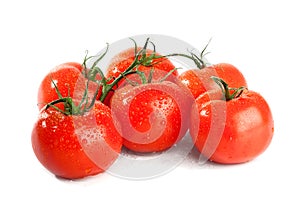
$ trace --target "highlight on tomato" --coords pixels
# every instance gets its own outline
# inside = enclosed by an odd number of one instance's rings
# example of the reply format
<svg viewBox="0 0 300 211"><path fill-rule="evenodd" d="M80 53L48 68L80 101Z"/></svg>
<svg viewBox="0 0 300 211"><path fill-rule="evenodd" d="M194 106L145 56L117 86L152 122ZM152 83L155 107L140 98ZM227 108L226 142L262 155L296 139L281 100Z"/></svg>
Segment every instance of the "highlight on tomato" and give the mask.
<svg viewBox="0 0 300 211"><path fill-rule="evenodd" d="M154 49L150 49L148 45L149 45L149 39L143 47L138 46L134 41L135 47L129 48L116 54L111 60L106 72L106 78L115 78L122 74L131 66L135 66L134 69L143 72L148 79L151 69L156 69L160 71L152 71L152 78L158 78L162 75L164 75L171 71L173 76L178 76L178 72L176 68L172 62L166 57L159 54L155 49L155 45L152 43ZM138 64L135 60L139 60ZM117 84L120 85L121 81ZM156 74L160 74L157 77Z"/></svg>
<svg viewBox="0 0 300 211"><path fill-rule="evenodd" d="M210 40L201 52L199 56L192 52L189 53L192 55L178 54L174 54L171 56L180 56L188 58L194 61L197 67L197 68L193 69L189 69L181 73L178 77L179 81L190 90L191 94L193 95L195 99L200 95L206 92L214 91L219 89L218 85L211 80L213 76L221 78L226 81L227 84L231 87L242 87L240 86L246 87L248 86L245 78L241 71L236 67L230 63L226 63L210 64L206 61L205 56L207 54L206 50L210 42Z"/></svg>
<svg viewBox="0 0 300 211"><path fill-rule="evenodd" d="M244 87L234 88L230 88L224 80L216 77L211 78L221 87L222 95L214 94L213 97L208 97L209 93L205 93L197 98L192 108L190 119L191 124L190 133L197 149L208 159L217 163L230 164L243 163L252 160L264 152L271 142L274 130L274 123L271 111L269 106L265 99L258 93L250 90Z"/></svg>
<svg viewBox="0 0 300 211"><path fill-rule="evenodd" d="M122 146L122 139L117 130L109 108L101 102L96 102L94 106L89 110L79 114L75 113L66 114L52 107L43 108L40 113L38 119L34 125L31 138L33 150L36 156L43 166L56 176L68 179L76 179L98 174L108 169L117 158Z"/></svg>
<svg viewBox="0 0 300 211"><path fill-rule="evenodd" d="M243 86L246 87L248 86L246 80L241 71L231 64L227 63L221 63L212 65L208 66L205 66L201 69L191 69L186 71L179 75L179 79L191 92L195 99L200 95L208 91L214 90L219 88L218 85L211 80L211 77L214 76L221 78L227 82L230 87L239 87Z"/></svg>
<svg viewBox="0 0 300 211"><path fill-rule="evenodd" d="M111 105L112 112L119 121L122 128L122 136L124 140L124 146L133 151L138 152L159 152L168 149L181 140L188 130L188 119L192 98L186 90L176 84L169 81L163 81L161 82L146 83L133 86L129 84L128 85L116 90L112 98Z"/></svg>

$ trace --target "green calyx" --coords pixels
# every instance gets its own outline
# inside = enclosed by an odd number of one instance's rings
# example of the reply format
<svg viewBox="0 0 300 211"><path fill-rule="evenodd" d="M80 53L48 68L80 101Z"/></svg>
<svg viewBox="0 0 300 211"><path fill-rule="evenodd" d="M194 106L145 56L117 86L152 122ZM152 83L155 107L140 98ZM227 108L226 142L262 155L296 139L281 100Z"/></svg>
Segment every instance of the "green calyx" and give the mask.
<svg viewBox="0 0 300 211"><path fill-rule="evenodd" d="M107 46L103 54L99 56L99 58L95 61L90 69L88 69L86 63L89 59L93 58L93 56L89 57L85 56L84 61L82 65L83 68L82 73L87 80L83 92L82 98L81 98L79 103L77 104L74 103L74 99L70 96L69 92L67 97L62 96L55 82L51 79L53 85L58 96L58 99L51 102L47 104L45 109L47 109L51 107L60 112L66 115L81 115L91 110L96 102L100 87L105 80L104 74L101 70L97 65L106 54L108 50L109 45L107 43ZM89 101L88 93L89 89L89 85L91 81L97 83L97 87L92 99L90 100ZM63 103L64 104L64 108L63 110L55 105L59 103ZM101 74L100 75L102 79L101 80L97 80L97 74Z"/></svg>
<svg viewBox="0 0 300 211"><path fill-rule="evenodd" d="M229 87L227 83L222 79L214 76L212 76L211 79L220 86L221 89L224 97L224 100L229 101L238 98L243 92L247 88L243 86L238 88L233 88Z"/></svg>
<svg viewBox="0 0 300 211"><path fill-rule="evenodd" d="M54 81L52 79L52 83L54 86L59 99L53 101L47 104L45 109L47 109L51 107L60 112L66 115L81 115L91 110L96 100L96 96L98 95L98 91L100 86L100 84L98 84L97 90L92 99L90 103L88 97L88 91L90 80L87 81L83 96L78 105L75 104L73 98L71 97L69 92L67 97L63 97ZM64 104L64 108L63 110L55 105L59 103L63 103Z"/></svg>

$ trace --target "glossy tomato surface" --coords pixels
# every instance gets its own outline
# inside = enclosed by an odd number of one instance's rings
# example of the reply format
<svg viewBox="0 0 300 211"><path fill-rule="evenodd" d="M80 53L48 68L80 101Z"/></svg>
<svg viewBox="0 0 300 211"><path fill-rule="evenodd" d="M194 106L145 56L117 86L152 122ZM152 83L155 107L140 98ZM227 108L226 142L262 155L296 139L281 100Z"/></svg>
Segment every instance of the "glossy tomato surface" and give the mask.
<svg viewBox="0 0 300 211"><path fill-rule="evenodd" d="M69 179L75 179L97 174L107 169L117 158L122 146L122 139L119 133L120 129L116 128L115 123L112 117L110 109L100 102L96 102L94 108L90 111L82 115L66 115L52 108L41 110L38 119L33 128L31 137L33 150L38 159L44 167L57 176Z"/></svg>
<svg viewBox="0 0 300 211"><path fill-rule="evenodd" d="M130 48L128 49L123 51L119 53L113 57L109 66L107 69L106 74L107 78L116 78L122 73L127 70L128 67L134 62L136 54L135 49L136 48ZM175 67L171 61L167 58L154 58L146 65L139 65L133 69L138 70L144 72L147 78L149 77L150 70L154 68L154 78L158 78L160 75L164 75L171 71L174 76L178 76L178 71L173 69L175 69ZM146 49L146 56L150 57L149 56L154 53L157 57L161 55L152 51L154 50ZM143 48L138 47L137 52ZM156 74L160 74L157 77ZM119 86L121 83L120 81ZM140 55L139 58L141 57Z"/></svg>
<svg viewBox="0 0 300 211"><path fill-rule="evenodd" d="M264 98L259 93L245 90L240 96L234 99L227 101L216 99L211 100L206 94L199 96L192 108L190 133L192 138L200 152L210 160L215 162L227 164L241 163L249 161L255 158L265 151L269 145L272 139L274 130L274 124L272 114L269 106Z"/></svg>
<svg viewBox="0 0 300 211"><path fill-rule="evenodd" d="M116 91L112 99L111 105L112 111L118 119L122 127L122 135L124 139L124 145L131 150L139 152L153 152L162 151L171 147L175 143L181 139L188 129L188 118L192 97L177 85L171 82L165 81L166 82L145 84L136 86L126 86Z"/></svg>
<svg viewBox="0 0 300 211"><path fill-rule="evenodd" d="M57 66L50 71L42 80L38 90L38 107L40 110L47 104L59 99L59 98L72 97L74 101L78 104L82 99L84 95L86 87L88 86L88 100L91 101L96 93L98 99L101 94L101 87L96 83L92 81L87 82L87 78L83 75L83 69L81 64L73 62L68 63L64 63ZM60 104L56 104L56 106L63 110L64 108L62 103Z"/></svg>
<svg viewBox="0 0 300 211"><path fill-rule="evenodd" d="M191 92L195 99L200 95L207 91L210 91L215 89L219 89L219 87L211 78L212 76L216 76L222 79L227 82L230 87L240 87L242 86L247 87L247 82L240 70L234 66L230 64L226 63L220 63L212 66L208 66L202 69L196 69L188 70L184 72L179 75L179 79Z"/></svg>

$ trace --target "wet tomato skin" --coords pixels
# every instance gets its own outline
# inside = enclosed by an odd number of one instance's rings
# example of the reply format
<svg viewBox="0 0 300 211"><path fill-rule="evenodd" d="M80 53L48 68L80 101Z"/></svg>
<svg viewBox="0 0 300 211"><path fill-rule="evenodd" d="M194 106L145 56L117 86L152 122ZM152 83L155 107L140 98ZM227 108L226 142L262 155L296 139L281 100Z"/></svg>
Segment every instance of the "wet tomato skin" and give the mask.
<svg viewBox="0 0 300 211"><path fill-rule="evenodd" d="M188 70L182 73L178 76L179 80L188 88L195 99L200 95L208 91L219 89L219 87L211 78L212 76L216 76L222 79L227 82L230 87L239 87L243 86L246 87L248 86L246 80L241 71L231 64L227 63L221 63L205 67L202 69L194 69Z"/></svg>
<svg viewBox="0 0 300 211"><path fill-rule="evenodd" d="M188 117L192 100L191 96L177 85L168 81L163 82L138 85L134 87L129 85L117 90L112 98L111 105L112 111L119 121L121 125L123 133L122 134L124 141L124 146L133 151L140 152L157 152L165 150L171 147L184 136L188 128Z"/></svg>
<svg viewBox="0 0 300 211"><path fill-rule="evenodd" d="M81 64L74 62L68 62L56 66L44 77L39 86L37 99L39 111L48 104L60 98L56 90L58 90L61 97L71 97L78 104L81 100L83 96L86 86L88 79L84 75L83 68ZM98 88L97 99L101 97L102 86L98 86L96 82L89 80L88 91L89 101L91 101L96 93ZM56 106L63 110L63 105L61 102L60 104L56 104ZM98 74L96 79L99 80Z"/></svg>
<svg viewBox="0 0 300 211"><path fill-rule="evenodd" d="M270 108L265 99L257 92L245 90L239 97L229 101L226 101L218 99L211 99L207 97L207 93L198 97L192 107L191 116L191 124L190 130L191 136L196 146L200 152L210 160L218 163L229 164L243 163L252 160L264 152L268 147L272 139L274 131L274 122Z"/></svg>
<svg viewBox="0 0 300 211"><path fill-rule="evenodd" d="M106 77L109 78L116 78L122 73L134 62L135 56L135 49L133 48L129 48L115 55L112 59L107 69L106 73ZM144 72L147 79L149 76L150 70L153 69L154 78L158 78L167 74L168 72L173 71L172 74L174 76L178 76L178 72L173 64L168 58L156 58L158 59L153 59L151 63L146 66L141 64L142 65L139 65L134 69ZM154 53L152 50L148 49L146 51L146 55L149 56L153 53ZM123 81L125 80L121 80L118 84L120 86ZM161 55L155 52L156 57ZM137 51L141 50L140 46L137 50Z"/></svg>
<svg viewBox="0 0 300 211"><path fill-rule="evenodd" d="M122 145L122 139L115 125L109 108L100 102L96 102L94 108L89 112L85 114L76 116L70 115L66 115L52 108L41 110L38 119L34 125L31 136L32 146L34 153L43 166L56 176L69 179L76 179L98 174L108 169L117 157Z"/></svg>

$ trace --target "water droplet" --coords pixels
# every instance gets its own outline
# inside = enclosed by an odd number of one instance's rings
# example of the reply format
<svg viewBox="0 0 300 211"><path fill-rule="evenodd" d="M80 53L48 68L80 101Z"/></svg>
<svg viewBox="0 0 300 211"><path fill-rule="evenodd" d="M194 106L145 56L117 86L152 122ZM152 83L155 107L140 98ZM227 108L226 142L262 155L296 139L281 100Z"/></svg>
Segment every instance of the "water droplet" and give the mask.
<svg viewBox="0 0 300 211"><path fill-rule="evenodd" d="M123 105L127 105L133 98L134 97L130 96L126 98L124 98L122 102L123 102Z"/></svg>
<svg viewBox="0 0 300 211"><path fill-rule="evenodd" d="M210 112L207 110L201 110L200 115L203 116L208 116Z"/></svg>
<svg viewBox="0 0 300 211"><path fill-rule="evenodd" d="M83 139L82 142L83 144L87 144L87 139Z"/></svg>

